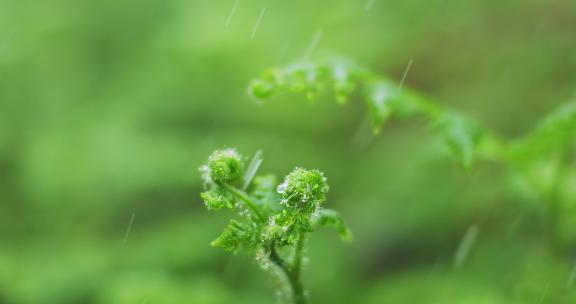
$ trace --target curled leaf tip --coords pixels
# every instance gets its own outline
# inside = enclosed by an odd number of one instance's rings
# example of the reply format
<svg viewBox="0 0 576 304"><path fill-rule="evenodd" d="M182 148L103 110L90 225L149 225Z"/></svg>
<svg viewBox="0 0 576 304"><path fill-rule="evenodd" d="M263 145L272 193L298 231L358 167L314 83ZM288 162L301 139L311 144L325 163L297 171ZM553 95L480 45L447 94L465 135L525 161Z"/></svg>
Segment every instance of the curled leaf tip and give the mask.
<svg viewBox="0 0 576 304"><path fill-rule="evenodd" d="M286 176L283 183L278 186L277 190L282 199L282 203L290 207L295 207L304 211L312 212L322 203L326 200L326 193L328 192L329 188L327 181L322 172L315 170L309 170L302 168L296 168L291 173Z"/></svg>
<svg viewBox="0 0 576 304"><path fill-rule="evenodd" d="M208 164L203 167L206 175L210 177L213 182L231 182L240 179L243 175L244 166L241 155L234 149L224 149L222 150L217 150L209 157Z"/></svg>

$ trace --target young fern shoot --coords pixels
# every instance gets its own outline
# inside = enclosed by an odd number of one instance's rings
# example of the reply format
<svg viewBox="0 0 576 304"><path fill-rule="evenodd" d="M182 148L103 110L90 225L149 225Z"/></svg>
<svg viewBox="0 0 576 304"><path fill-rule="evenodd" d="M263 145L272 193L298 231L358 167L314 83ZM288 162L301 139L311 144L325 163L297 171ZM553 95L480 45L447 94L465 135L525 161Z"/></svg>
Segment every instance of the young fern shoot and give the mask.
<svg viewBox="0 0 576 304"><path fill-rule="evenodd" d="M243 251L255 254L265 269L270 265L282 275L282 290L289 290L288 297L293 304L302 304L306 302L305 290L301 280L301 272L303 257L303 250L308 234L320 227L334 227L343 240L351 240L351 232L337 212L323 207L329 187L323 173L319 171L296 168L278 185L273 175L255 176L251 185L246 185L254 175L254 171L245 175L243 158L234 148L214 151L205 165L200 168L204 182L205 191L200 194L208 210L218 210L225 208L238 210L239 219L232 219L221 235L212 242L213 246L220 247L229 252L236 253ZM290 260L282 254L285 250L291 250Z"/></svg>

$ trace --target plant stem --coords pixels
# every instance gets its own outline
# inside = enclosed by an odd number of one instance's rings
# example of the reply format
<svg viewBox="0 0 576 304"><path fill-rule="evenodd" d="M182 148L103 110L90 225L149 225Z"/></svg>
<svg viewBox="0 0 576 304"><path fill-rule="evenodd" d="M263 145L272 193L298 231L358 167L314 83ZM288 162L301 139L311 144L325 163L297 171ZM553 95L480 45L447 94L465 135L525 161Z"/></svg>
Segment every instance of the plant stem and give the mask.
<svg viewBox="0 0 576 304"><path fill-rule="evenodd" d="M293 294L294 302L297 304L304 304L305 300L304 289L300 277L302 265L303 254L303 250L305 239L304 235L301 235L297 242L296 246L294 250L294 255L291 276L290 280L292 285Z"/></svg>
<svg viewBox="0 0 576 304"><path fill-rule="evenodd" d="M240 190L236 189L236 188L225 183L218 183L219 186L233 193L248 206L261 222L266 222L266 218L262 213L256 204L250 199L246 193Z"/></svg>
<svg viewBox="0 0 576 304"><path fill-rule="evenodd" d="M272 246L270 250L270 258L273 263L283 272L287 279L290 286L290 290L292 291L292 300L294 304L305 304L306 301L304 293L304 289L300 278L302 258L302 254L304 242L304 237L300 237L294 249L294 259L291 266L284 259L279 256L275 246Z"/></svg>
<svg viewBox="0 0 576 304"><path fill-rule="evenodd" d="M270 257L271 261L275 264L284 272L287 277L290 272L291 272L291 268L285 260L280 257L277 251L275 246L272 246L270 250Z"/></svg>

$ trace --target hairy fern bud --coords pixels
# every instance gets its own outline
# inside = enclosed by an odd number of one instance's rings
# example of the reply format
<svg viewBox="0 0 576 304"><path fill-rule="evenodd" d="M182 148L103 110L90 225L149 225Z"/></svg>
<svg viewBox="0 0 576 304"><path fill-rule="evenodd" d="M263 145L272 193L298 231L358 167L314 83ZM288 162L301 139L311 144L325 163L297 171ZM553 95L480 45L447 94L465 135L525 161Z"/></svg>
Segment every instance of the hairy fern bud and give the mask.
<svg viewBox="0 0 576 304"><path fill-rule="evenodd" d="M208 177L215 182L233 182L240 179L243 175L244 167L240 154L233 149L224 149L222 150L215 150L209 158L207 166L203 169Z"/></svg>
<svg viewBox="0 0 576 304"><path fill-rule="evenodd" d="M281 197L281 203L290 209L294 208L308 214L313 213L326 199L326 195L329 189L326 178L324 177L323 173L317 170L308 170L301 168L297 168L287 175L283 183L276 188Z"/></svg>

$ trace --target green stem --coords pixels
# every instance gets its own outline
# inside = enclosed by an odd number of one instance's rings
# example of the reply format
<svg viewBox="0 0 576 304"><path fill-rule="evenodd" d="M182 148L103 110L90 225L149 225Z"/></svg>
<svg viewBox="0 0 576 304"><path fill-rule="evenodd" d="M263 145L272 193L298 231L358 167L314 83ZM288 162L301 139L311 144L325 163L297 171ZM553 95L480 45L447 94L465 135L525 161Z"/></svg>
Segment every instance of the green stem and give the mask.
<svg viewBox="0 0 576 304"><path fill-rule="evenodd" d="M291 268L289 264L282 258L279 255L275 246L270 247L270 258L273 263L277 266L284 272L287 277L290 272L291 272Z"/></svg>
<svg viewBox="0 0 576 304"><path fill-rule="evenodd" d="M294 302L298 304L304 304L305 300L304 289L300 278L301 274L303 254L303 250L305 239L304 235L301 235L297 242L296 246L294 250L294 256L291 275L291 281L294 299Z"/></svg>
<svg viewBox="0 0 576 304"><path fill-rule="evenodd" d="M236 189L236 188L225 183L217 183L220 187L224 188L229 191L233 193L248 206L261 222L266 222L266 218L262 213L256 204L250 199L246 193L240 190Z"/></svg>
<svg viewBox="0 0 576 304"><path fill-rule="evenodd" d="M280 257L274 245L270 248L270 260L283 272L287 279L290 286L289 286L292 293L292 300L294 304L305 304L306 302L304 290L300 277L301 272L302 254L304 242L304 238L302 236L298 241L294 250L294 259L292 265L286 262L284 259Z"/></svg>

